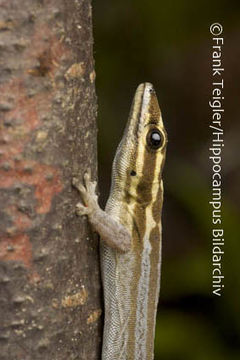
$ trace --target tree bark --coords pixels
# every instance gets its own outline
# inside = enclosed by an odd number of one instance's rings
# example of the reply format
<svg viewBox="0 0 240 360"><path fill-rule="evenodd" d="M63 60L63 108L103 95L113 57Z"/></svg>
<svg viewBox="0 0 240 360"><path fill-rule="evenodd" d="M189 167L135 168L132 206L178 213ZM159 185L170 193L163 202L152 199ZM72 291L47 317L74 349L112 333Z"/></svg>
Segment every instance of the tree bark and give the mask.
<svg viewBox="0 0 240 360"><path fill-rule="evenodd" d="M81 199L71 184L73 176L82 177L87 168L91 167L93 179L96 175L96 113L95 78L92 48L92 25L90 0L1 0L0 38L0 113L1 117L0 132L0 335L0 359L36 360L41 359L96 359L100 357L101 312L98 243L85 218L77 218L74 205Z"/></svg>

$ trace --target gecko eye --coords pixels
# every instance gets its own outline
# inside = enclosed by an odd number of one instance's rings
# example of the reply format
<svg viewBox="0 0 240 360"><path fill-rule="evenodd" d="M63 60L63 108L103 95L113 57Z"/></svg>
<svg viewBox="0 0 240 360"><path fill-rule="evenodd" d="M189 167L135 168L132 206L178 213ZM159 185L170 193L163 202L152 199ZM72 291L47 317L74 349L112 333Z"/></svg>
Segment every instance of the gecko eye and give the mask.
<svg viewBox="0 0 240 360"><path fill-rule="evenodd" d="M147 137L147 143L150 148L154 150L158 149L162 146L163 140L163 138L161 132L157 129L152 129L148 132Z"/></svg>

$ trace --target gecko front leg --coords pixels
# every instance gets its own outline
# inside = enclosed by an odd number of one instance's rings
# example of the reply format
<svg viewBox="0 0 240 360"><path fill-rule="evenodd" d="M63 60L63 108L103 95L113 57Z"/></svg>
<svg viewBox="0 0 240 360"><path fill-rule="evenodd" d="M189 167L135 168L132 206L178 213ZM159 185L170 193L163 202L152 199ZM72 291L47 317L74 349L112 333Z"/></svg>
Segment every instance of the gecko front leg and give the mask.
<svg viewBox="0 0 240 360"><path fill-rule="evenodd" d="M84 204L78 203L76 206L76 211L79 216L87 215L90 222L94 230L98 232L101 238L106 244L112 248L116 249L120 252L126 252L130 250L131 246L131 237L127 229L120 223L114 219L107 213L100 208L98 204L98 197L96 194L96 182L90 180L90 171L87 171L84 175L84 185L78 182L76 178L73 179L73 185L77 188L81 195Z"/></svg>

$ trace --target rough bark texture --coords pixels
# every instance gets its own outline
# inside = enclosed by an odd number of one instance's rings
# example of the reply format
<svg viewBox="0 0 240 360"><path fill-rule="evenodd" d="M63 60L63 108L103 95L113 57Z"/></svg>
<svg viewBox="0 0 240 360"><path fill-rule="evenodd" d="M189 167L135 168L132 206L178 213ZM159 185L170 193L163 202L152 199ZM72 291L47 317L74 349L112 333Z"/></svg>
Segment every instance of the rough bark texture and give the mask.
<svg viewBox="0 0 240 360"><path fill-rule="evenodd" d="M98 250L97 238L92 234L86 219L76 218L74 205L80 200L77 191L71 187L72 176L81 176L89 166L96 177L96 102L94 82L94 67L92 53L92 37L91 6L89 0L1 0L0 43L0 204L0 359L36 360L41 359L98 359L100 355L101 313Z"/></svg>

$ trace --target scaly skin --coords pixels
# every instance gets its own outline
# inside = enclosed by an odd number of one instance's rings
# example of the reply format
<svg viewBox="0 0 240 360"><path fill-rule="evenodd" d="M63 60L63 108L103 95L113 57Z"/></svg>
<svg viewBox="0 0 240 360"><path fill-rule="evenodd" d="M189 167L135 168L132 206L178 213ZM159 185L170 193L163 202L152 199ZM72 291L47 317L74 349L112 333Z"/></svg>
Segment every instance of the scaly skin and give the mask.
<svg viewBox="0 0 240 360"><path fill-rule="evenodd" d="M136 92L125 131L116 153L113 165L112 176L112 187L105 211L100 209L95 191L97 182L92 182L89 170L84 176L84 185L78 183L75 178L74 183L80 192L84 204L78 203L77 208L78 216L87 215L90 223L99 234L101 239L101 266L104 291L105 313L102 360L152 360L154 339L156 313L160 286L161 249L161 215L163 199L163 192L162 171L165 160L167 137L155 92L152 85L147 82L139 86Z"/></svg>

